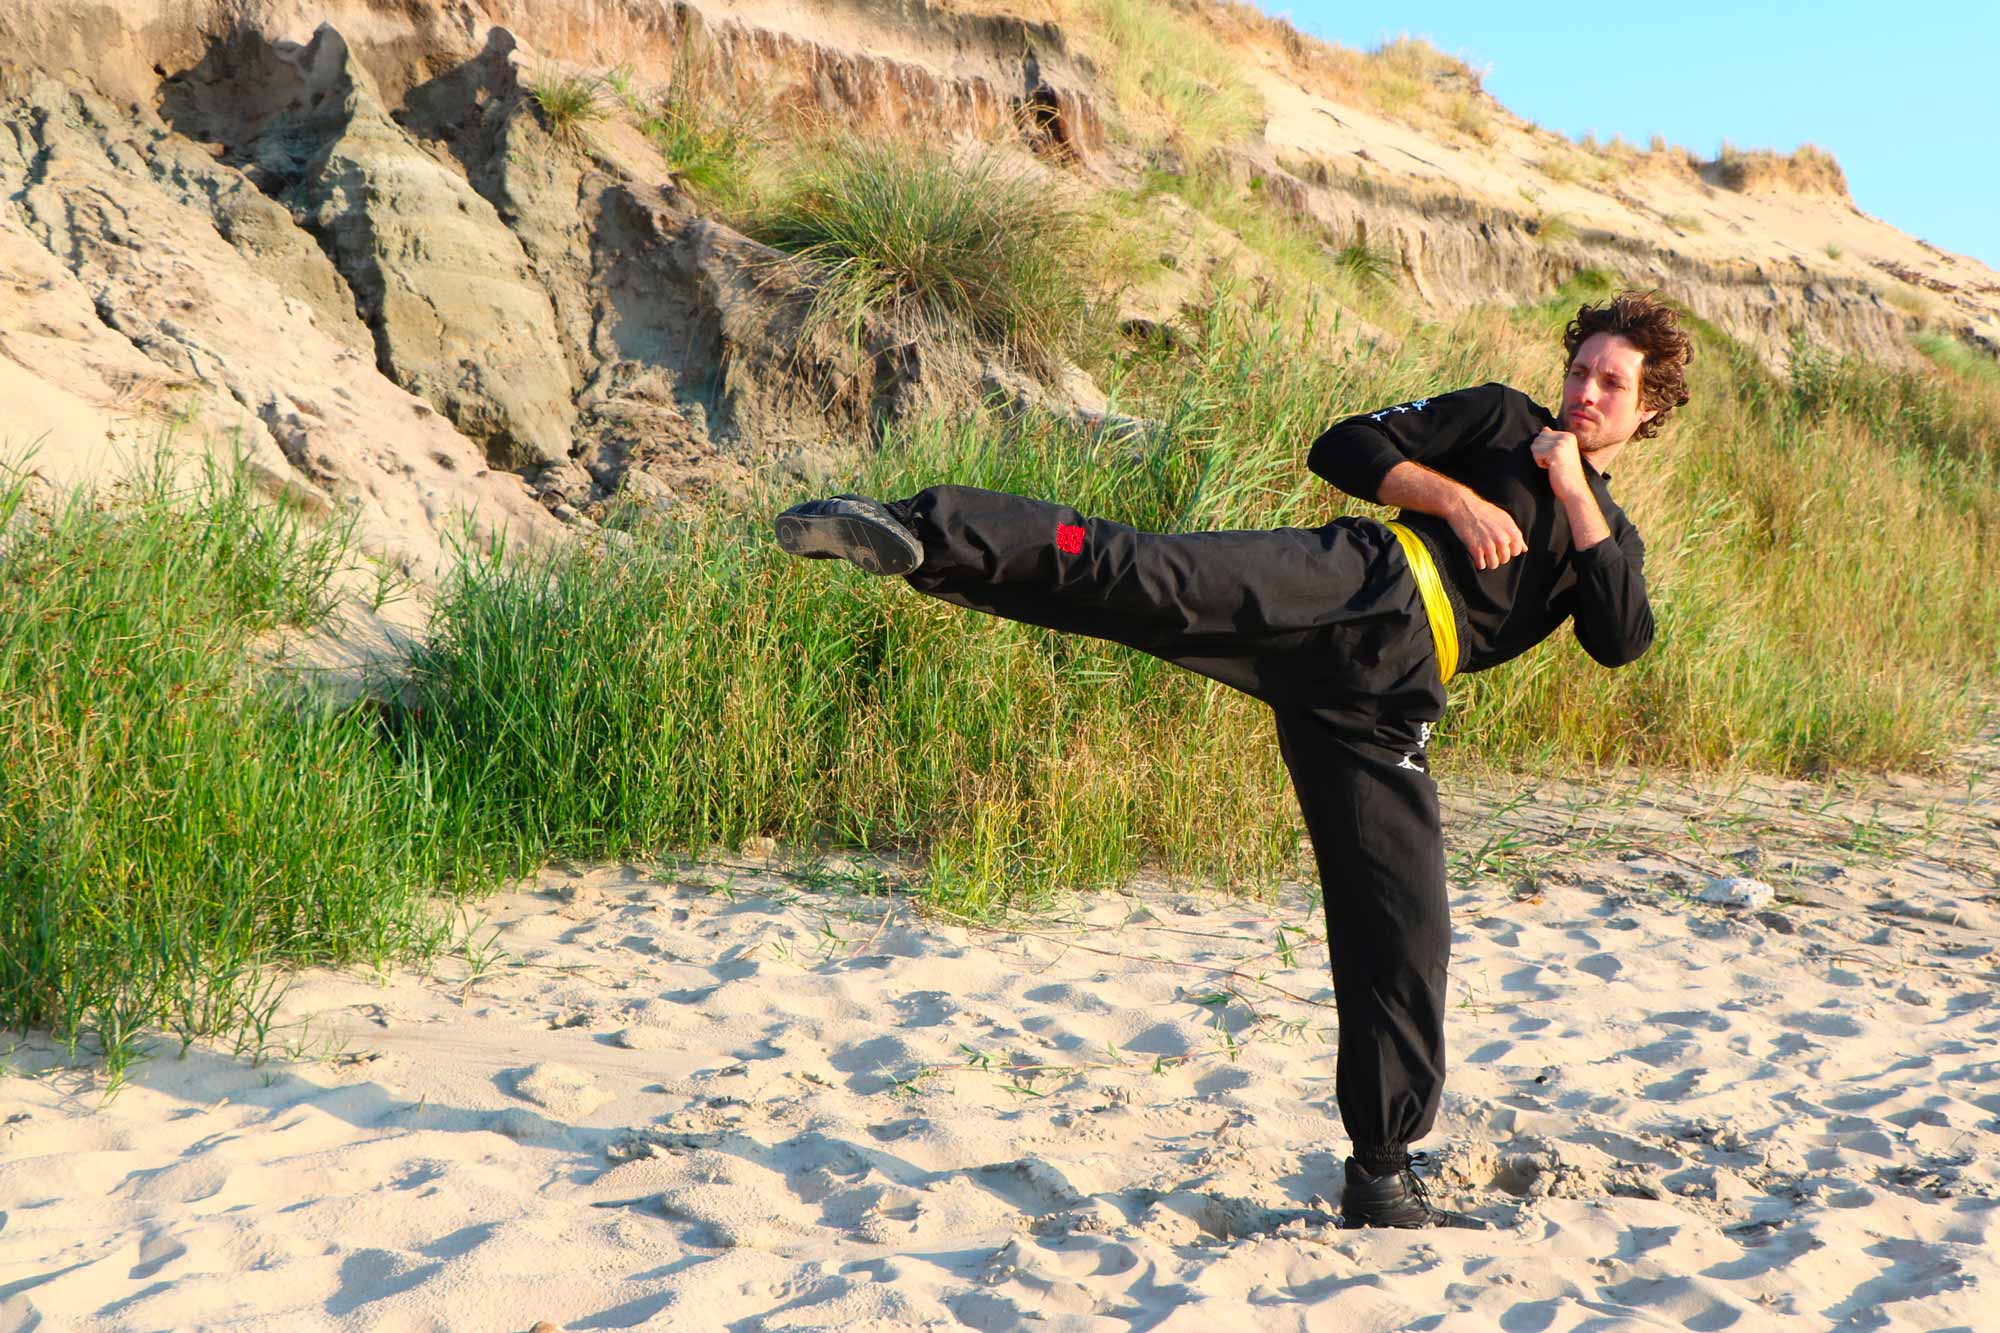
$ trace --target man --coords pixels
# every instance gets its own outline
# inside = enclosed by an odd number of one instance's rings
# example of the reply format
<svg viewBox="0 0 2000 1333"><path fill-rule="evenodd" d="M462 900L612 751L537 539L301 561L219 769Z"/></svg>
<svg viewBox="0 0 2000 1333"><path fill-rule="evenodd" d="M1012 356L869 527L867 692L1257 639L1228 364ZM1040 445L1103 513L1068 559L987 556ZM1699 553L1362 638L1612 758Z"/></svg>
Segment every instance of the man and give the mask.
<svg viewBox="0 0 2000 1333"><path fill-rule="evenodd" d="M1351 1142L1341 1206L1343 1226L1485 1226L1480 1220L1433 1207L1412 1168L1408 1147L1430 1131L1442 1096L1449 926L1439 805L1424 753L1454 672L1486 670L1524 652L1569 621L1585 652L1609 668L1637 659L1653 639L1640 536L1608 493L1608 467L1628 442L1655 434L1673 408L1685 403L1684 370L1692 351L1671 310L1649 295L1627 293L1601 306L1583 306L1564 332L1568 360L1558 418L1515 389L1492 383L1346 418L1313 443L1308 467L1351 495L1402 508L1397 523L1347 517L1321 528L1155 536L1035 500L961 487L940 486L887 505L852 495L798 505L774 520L780 546L798 556L847 559L872 573L905 575L915 589L971 609L1129 645L1245 691L1270 705L1321 874L1339 1022L1337 1098Z"/></svg>

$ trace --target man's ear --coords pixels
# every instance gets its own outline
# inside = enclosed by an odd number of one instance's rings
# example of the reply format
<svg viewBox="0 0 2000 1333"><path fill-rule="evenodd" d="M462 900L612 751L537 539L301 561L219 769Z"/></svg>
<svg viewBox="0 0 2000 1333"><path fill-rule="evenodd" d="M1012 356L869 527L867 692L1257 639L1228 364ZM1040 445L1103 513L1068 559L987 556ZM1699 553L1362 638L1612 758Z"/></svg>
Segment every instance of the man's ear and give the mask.
<svg viewBox="0 0 2000 1333"><path fill-rule="evenodd" d="M1659 414L1659 409L1641 410L1638 416L1639 423L1642 425L1648 423Z"/></svg>

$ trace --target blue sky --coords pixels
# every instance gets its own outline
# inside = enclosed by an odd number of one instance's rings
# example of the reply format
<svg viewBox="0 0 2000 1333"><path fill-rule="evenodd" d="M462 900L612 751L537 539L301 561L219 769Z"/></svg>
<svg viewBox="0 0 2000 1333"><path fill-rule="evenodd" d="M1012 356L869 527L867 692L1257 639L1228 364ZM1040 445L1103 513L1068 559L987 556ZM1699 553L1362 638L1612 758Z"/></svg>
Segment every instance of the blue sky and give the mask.
<svg viewBox="0 0 2000 1333"><path fill-rule="evenodd" d="M1485 73L1484 88L1515 114L1568 134L1622 135L1643 146L1654 133L1710 157L1725 137L1738 147L1790 150L1809 140L1836 155L1858 208L1907 232L2000 269L2000 40L2000 3L1945 0L1786 2L1686 0L1643 6L1412 0L1374 6L1331 0L1260 0L1261 7L1315 36L1364 50L1401 35L1421 37Z"/></svg>

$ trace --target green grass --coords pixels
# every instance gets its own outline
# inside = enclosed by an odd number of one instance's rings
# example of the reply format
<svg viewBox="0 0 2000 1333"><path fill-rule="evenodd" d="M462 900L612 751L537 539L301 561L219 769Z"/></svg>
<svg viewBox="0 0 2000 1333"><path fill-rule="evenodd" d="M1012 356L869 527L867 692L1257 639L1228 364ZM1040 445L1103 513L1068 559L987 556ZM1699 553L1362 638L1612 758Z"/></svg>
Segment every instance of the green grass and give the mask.
<svg viewBox="0 0 2000 1333"><path fill-rule="evenodd" d="M1364 239L1357 239L1332 253L1331 261L1335 268L1359 286L1377 287L1394 283L1397 271L1395 257L1389 250L1370 246Z"/></svg>
<svg viewBox="0 0 2000 1333"><path fill-rule="evenodd" d="M566 146L579 149L586 143L589 126L605 116L603 84L597 79L581 75L548 73L529 83L529 93L541 112L551 136Z"/></svg>
<svg viewBox="0 0 2000 1333"><path fill-rule="evenodd" d="M682 184L728 211L743 205L749 187L745 180L762 148L759 129L764 119L763 108L716 88L693 42L678 46L667 86L641 114L640 126Z"/></svg>
<svg viewBox="0 0 2000 1333"><path fill-rule="evenodd" d="M224 1031L257 1046L267 1036L274 1005L271 964L306 960L383 960L425 950L441 939L425 890L440 878L436 813L409 784L393 780L393 762L360 716L333 716L256 682L246 664L252 637L281 625L311 626L328 615L328 577L346 556L343 532L308 529L296 513L252 496L245 475L212 473L196 491L179 493L157 466L118 504L103 509L82 499L30 521L19 484L0 490L0 515L31 526L0 554L0 971L0 1022L49 1024L66 1041L95 1033L115 1082L135 1052L134 1033L161 1029L185 1041Z"/></svg>
<svg viewBox="0 0 2000 1333"><path fill-rule="evenodd" d="M883 313L942 336L965 336L1004 348L1028 364L1043 367L1082 350L1089 308L1084 266L1092 244L1088 216L1050 184L995 153L959 161L947 148L910 140L842 138L811 151L791 171L788 188L746 225L753 237L804 259L820 275L814 315L856 336L869 313Z"/></svg>
<svg viewBox="0 0 2000 1333"><path fill-rule="evenodd" d="M1559 244L1574 240L1578 234L1577 228L1566 212L1542 213L1534 221L1534 236L1537 241L1546 244Z"/></svg>
<svg viewBox="0 0 2000 1333"><path fill-rule="evenodd" d="M1984 352L1956 337L1936 330L1924 330L1912 335L1912 344L1942 370L1972 385L1990 390L2000 390L2000 361L1992 353Z"/></svg>

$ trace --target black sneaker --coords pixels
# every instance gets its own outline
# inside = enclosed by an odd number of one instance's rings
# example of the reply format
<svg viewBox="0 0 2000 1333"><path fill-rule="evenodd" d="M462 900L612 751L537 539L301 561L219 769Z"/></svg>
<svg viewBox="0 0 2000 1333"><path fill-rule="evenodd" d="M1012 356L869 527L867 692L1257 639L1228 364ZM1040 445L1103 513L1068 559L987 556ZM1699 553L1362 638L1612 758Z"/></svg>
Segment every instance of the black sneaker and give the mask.
<svg viewBox="0 0 2000 1333"><path fill-rule="evenodd" d="M920 541L879 502L859 495L843 494L832 498L806 502L783 511L773 522L778 543L787 553L808 558L843 558L873 575L908 575L922 563L924 552Z"/></svg>
<svg viewBox="0 0 2000 1333"><path fill-rule="evenodd" d="M1350 1229L1377 1227L1402 1228L1449 1227L1487 1230L1491 1224L1476 1217L1432 1206L1422 1180L1415 1174L1410 1156L1406 1153L1401 1170L1374 1177L1352 1157L1346 1160L1345 1186L1341 1201L1341 1228Z"/></svg>

